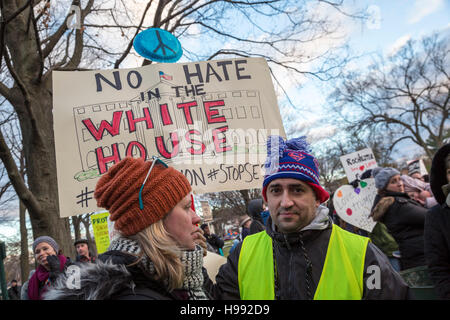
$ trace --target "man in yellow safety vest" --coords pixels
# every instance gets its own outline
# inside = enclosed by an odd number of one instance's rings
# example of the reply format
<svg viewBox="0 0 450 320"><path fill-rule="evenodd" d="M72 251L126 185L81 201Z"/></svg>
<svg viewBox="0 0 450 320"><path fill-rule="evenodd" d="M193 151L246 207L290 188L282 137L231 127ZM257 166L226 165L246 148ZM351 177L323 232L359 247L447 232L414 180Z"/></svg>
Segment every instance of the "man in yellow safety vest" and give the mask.
<svg viewBox="0 0 450 320"><path fill-rule="evenodd" d="M328 215L328 209L322 205L330 196L319 184L319 166L303 137L286 141L276 135L268 138L268 155L265 165L265 175L263 183L263 197L271 213L265 231L247 236L243 242L239 244L221 268L216 278L215 296L222 299L264 300L283 299L345 300L350 299L408 299L410 295L408 287L399 274L393 270L386 256L366 238L346 231L333 224Z"/></svg>

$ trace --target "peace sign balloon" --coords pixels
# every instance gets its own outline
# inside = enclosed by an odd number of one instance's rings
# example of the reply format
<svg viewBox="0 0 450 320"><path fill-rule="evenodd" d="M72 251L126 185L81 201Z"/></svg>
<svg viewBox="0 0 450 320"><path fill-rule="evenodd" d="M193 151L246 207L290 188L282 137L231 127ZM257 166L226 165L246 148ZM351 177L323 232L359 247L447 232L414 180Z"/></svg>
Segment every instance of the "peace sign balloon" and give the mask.
<svg viewBox="0 0 450 320"><path fill-rule="evenodd" d="M139 33L135 38L133 42L133 46L137 53L147 59L152 61L170 63L178 61L181 57L183 53L181 45L178 39L168 31L158 28L151 28Z"/></svg>

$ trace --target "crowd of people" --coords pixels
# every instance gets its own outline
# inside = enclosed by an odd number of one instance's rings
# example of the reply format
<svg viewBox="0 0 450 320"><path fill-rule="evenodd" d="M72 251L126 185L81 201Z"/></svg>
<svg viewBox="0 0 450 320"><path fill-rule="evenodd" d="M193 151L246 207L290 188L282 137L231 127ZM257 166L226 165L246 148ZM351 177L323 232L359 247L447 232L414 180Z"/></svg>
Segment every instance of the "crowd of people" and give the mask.
<svg viewBox="0 0 450 320"><path fill-rule="evenodd" d="M363 178L374 177L377 192L370 215L377 224L371 233L362 232L337 219L329 194L320 184L318 163L303 137L286 141L280 137L272 137L268 142L268 152L262 189L262 199L250 200L247 215L240 220L241 234L235 242L226 261L220 268L215 279L211 279L203 263L205 256L212 253L223 254L224 240L210 232L208 225L202 224L192 207L191 186L183 174L156 158L149 161L127 157L114 166L98 180L94 195L98 206L107 209L120 237L115 238L106 252L96 257L90 251L86 240L76 240L77 258L73 262L61 253L55 240L47 236L38 237L32 245L37 267L19 291L21 299L73 299L164 300L281 299L335 300L360 299L415 299L414 294L402 275L402 271L424 268L432 280L437 298L450 300L450 144L444 145L433 157L429 184L416 174L403 175L393 167L377 168L365 173ZM79 269L79 284L76 288L67 285L70 275L65 271L72 264Z"/></svg>

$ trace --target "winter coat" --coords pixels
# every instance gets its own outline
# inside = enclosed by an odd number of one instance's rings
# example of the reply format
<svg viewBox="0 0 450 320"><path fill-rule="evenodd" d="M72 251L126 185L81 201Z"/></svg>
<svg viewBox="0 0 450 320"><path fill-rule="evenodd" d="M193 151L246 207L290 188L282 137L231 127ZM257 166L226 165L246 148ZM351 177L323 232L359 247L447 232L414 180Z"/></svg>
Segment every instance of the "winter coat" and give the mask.
<svg viewBox="0 0 450 320"><path fill-rule="evenodd" d="M450 152L450 144L447 144L438 151L433 158L430 177L430 184L436 199L439 204L430 209L425 220L425 254L428 267L431 277L435 285L435 290L439 298L446 299L450 299L450 209L449 205L450 201L450 196L447 196L443 193L442 186L447 184L445 169L445 158Z"/></svg>
<svg viewBox="0 0 450 320"><path fill-rule="evenodd" d="M427 209L422 206L410 198L406 193L388 192L382 198L378 193L375 198L372 213L373 221L379 221L385 224L389 232L398 244L401 256L400 261L402 270L409 269L414 267L426 265L424 251L424 226ZM387 201L391 204L386 205Z"/></svg>
<svg viewBox="0 0 450 320"><path fill-rule="evenodd" d="M314 296L322 272L332 229L332 223L329 219L327 207L320 206L312 223L297 233L283 234L275 231L270 216L267 225L266 232L273 239L274 255L278 268L278 291L276 296L283 300L304 300ZM409 299L409 288L398 273L393 270L386 256L374 245L369 242L366 253L364 268L364 280L363 299ZM242 243L240 243L229 257L226 264L221 267L217 276L214 291L215 299L240 299L238 279L238 266ZM366 269L370 266L380 266L380 287L368 287L372 281L367 281L372 272ZM306 255L312 263L312 274L309 280L310 286L310 291L308 295L306 284ZM300 240L300 235L304 245L303 249Z"/></svg>
<svg viewBox="0 0 450 320"><path fill-rule="evenodd" d="M42 284L41 284L39 292L42 292L42 290L50 290L54 286L57 281L63 274L62 272L50 272L49 278L47 282ZM37 269L35 269L30 272L28 280L23 284L20 293L20 300L29 300L28 289L30 279L32 278ZM64 270L66 270L69 266L73 265L73 263L68 256L67 258L66 256L66 262L64 266Z"/></svg>
<svg viewBox="0 0 450 320"><path fill-rule="evenodd" d="M139 260L139 255L140 249L133 240L125 238L119 238L112 243L107 252L98 256L96 263L79 263L75 264L79 267L79 289L68 288L66 284L69 279L70 275L66 274L58 279L57 283L45 295L45 300L188 300L192 298L187 290L181 289L174 290L169 292L164 282L155 280L155 270L152 262L147 258ZM201 286L205 283L204 278L208 276L204 267L193 281L199 281ZM198 246L195 251L200 250L200 260L194 263L202 265L202 249ZM196 269L191 265L191 271ZM198 257L198 251L195 255Z"/></svg>
<svg viewBox="0 0 450 320"><path fill-rule="evenodd" d="M97 259L96 257L91 255L90 258L87 257L83 255L77 255L75 261L78 262L92 263L96 263L96 259Z"/></svg>
<svg viewBox="0 0 450 320"><path fill-rule="evenodd" d="M206 235L206 233L204 236L209 244L214 250L215 253L220 253L218 248L222 248L224 246L224 242L220 237L215 234Z"/></svg>
<svg viewBox="0 0 450 320"><path fill-rule="evenodd" d="M142 272L137 265L127 267L137 260L136 256L118 251L109 251L104 254L99 256L96 264L88 263L76 263L80 270L81 290L74 291L68 288L64 284L68 276L60 278L60 282L51 290L48 291L45 297L46 300L173 300L178 298L168 292L162 284L146 277Z"/></svg>
<svg viewBox="0 0 450 320"><path fill-rule="evenodd" d="M20 300L21 291L21 287L19 286L14 286L16 287L11 287L7 290L8 294L9 301L10 300Z"/></svg>
<svg viewBox="0 0 450 320"><path fill-rule="evenodd" d="M372 241L385 255L389 257L393 257L393 252L398 251L399 249L398 245L395 240L389 232L384 224L378 221L369 236Z"/></svg>
<svg viewBox="0 0 450 320"><path fill-rule="evenodd" d="M261 213L263 210L263 203L262 199L254 199L249 202L248 207L248 214L252 219L252 221L249 228L249 234L254 234L264 230L265 228L263 219L261 215Z"/></svg>

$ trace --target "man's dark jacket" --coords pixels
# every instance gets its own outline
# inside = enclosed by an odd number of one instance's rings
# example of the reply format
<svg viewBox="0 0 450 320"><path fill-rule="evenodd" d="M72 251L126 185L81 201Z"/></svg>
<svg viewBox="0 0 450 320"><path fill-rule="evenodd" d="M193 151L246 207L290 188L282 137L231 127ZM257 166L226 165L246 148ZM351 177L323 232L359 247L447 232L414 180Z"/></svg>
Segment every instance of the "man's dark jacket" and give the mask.
<svg viewBox="0 0 450 320"><path fill-rule="evenodd" d="M401 255L401 269L403 270L426 265L424 250L424 226L427 209L423 207L415 201L409 198L409 196L405 193L391 192L387 192L382 198L378 193L375 198L372 212L374 221L379 221L385 224L389 232L398 244ZM383 205L384 210L378 210L377 205L378 207L384 202L380 201L391 200L391 204L387 206Z"/></svg>
<svg viewBox="0 0 450 320"><path fill-rule="evenodd" d="M446 144L435 154L432 163L430 178L430 183L434 196L439 204L430 209L425 220L425 254L431 277L435 285L436 292L439 298L444 299L450 299L450 210L449 206L446 202L446 197L441 187L449 182L446 180L445 163L445 158L450 152L450 144Z"/></svg>
<svg viewBox="0 0 450 320"><path fill-rule="evenodd" d="M14 286L16 287L11 287L7 290L8 292L8 296L9 300L20 300L20 293L21 287L19 286Z"/></svg>
<svg viewBox="0 0 450 320"><path fill-rule="evenodd" d="M216 252L217 253L219 253L219 248L221 248L224 246L224 242L220 237L215 234L206 235L206 234L204 235L207 241L213 248Z"/></svg>

